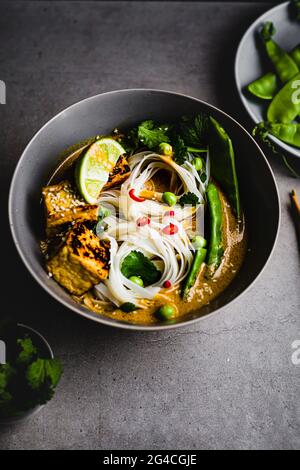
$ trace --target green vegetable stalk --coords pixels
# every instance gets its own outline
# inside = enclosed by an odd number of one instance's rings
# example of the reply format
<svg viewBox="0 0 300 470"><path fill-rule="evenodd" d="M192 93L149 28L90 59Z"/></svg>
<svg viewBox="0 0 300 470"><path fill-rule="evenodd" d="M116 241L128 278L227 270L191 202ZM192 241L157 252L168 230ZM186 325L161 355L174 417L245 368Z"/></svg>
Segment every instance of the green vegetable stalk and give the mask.
<svg viewBox="0 0 300 470"><path fill-rule="evenodd" d="M182 297L186 300L189 296L191 290L195 284L200 271L202 266L205 261L207 253L206 244L206 240L202 237L198 236L196 239L197 244L194 259L190 270L185 280L182 292Z"/></svg>
<svg viewBox="0 0 300 470"><path fill-rule="evenodd" d="M236 171L234 150L232 142L225 130L221 126L214 118L210 117L209 140L209 151L211 167L211 175L215 180L219 182L226 194L231 204L238 220L241 218L241 208L239 191L237 174Z"/></svg>
<svg viewBox="0 0 300 470"><path fill-rule="evenodd" d="M222 206L218 190L214 184L210 182L207 189L207 193L208 203L210 215L210 238L207 258L208 272L208 276L212 277L221 263L224 252L223 246L222 233L223 217L222 210Z"/></svg>

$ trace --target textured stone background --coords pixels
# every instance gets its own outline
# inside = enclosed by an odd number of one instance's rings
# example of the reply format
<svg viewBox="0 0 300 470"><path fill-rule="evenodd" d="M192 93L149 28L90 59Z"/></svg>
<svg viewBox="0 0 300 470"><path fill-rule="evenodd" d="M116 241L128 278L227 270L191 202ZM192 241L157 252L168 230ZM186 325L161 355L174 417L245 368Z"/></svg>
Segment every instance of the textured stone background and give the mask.
<svg viewBox="0 0 300 470"><path fill-rule="evenodd" d="M39 414L23 424L0 429L0 447L7 449L108 449L279 448L300 448L300 419L299 402L300 368L291 363L291 343L300 337L300 284L299 258L294 230L287 208L289 190L294 186L300 191L300 184L292 179L276 157L268 155L280 188L283 217L279 241L273 258L254 288L233 305L216 317L184 329L161 333L137 333L115 330L85 321L61 306L40 289L24 268L14 249L8 228L6 210L8 188L14 168L26 143L45 122L64 107L90 95L119 88L150 87L178 91L209 101L235 116L250 130L251 125L235 93L233 62L236 48L245 28L272 4L238 3L48 2L15 1L0 3L0 78L7 83L7 106L0 106L0 174L3 247L1 251L2 270L7 274L2 282L2 312L36 328L44 334L63 361L65 372L54 400Z"/></svg>

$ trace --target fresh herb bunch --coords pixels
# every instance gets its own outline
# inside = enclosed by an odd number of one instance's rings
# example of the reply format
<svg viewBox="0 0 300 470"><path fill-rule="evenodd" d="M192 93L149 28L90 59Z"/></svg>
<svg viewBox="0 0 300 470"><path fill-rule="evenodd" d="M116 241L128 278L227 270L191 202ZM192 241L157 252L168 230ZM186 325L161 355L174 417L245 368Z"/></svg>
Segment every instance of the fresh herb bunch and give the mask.
<svg viewBox="0 0 300 470"><path fill-rule="evenodd" d="M160 124L156 123L152 120L146 120L142 122L135 128L133 128L124 135L121 142L128 153L132 153L140 147L145 147L151 150L157 150L162 143L168 143L172 145L173 149L173 155L174 161L181 166L188 158L189 153L201 151L207 146L206 142L208 126L208 117L204 114L199 114L191 117L182 117L178 124Z"/></svg>
<svg viewBox="0 0 300 470"><path fill-rule="evenodd" d="M208 116L205 114L199 114L194 117L183 116L179 124L179 133L188 147L196 147L204 148L207 144L207 135L209 124Z"/></svg>
<svg viewBox="0 0 300 470"><path fill-rule="evenodd" d="M6 364L0 366L0 416L12 416L20 414L33 408L36 406L44 404L52 398L62 373L62 367L59 359L49 359L42 357L41 353L31 338L27 335L23 337L18 337L18 327L9 327L9 333L6 329L5 334L0 336L5 339L7 346L8 360Z"/></svg>
<svg viewBox="0 0 300 470"><path fill-rule="evenodd" d="M141 123L138 127L138 137L140 142L151 150L157 149L159 145L164 142L169 143L169 138L168 134L170 130L170 125L157 125L151 120L146 120Z"/></svg>
<svg viewBox="0 0 300 470"><path fill-rule="evenodd" d="M183 207L186 205L196 206L196 205L200 203L199 199L194 193L188 192L181 196L179 200L179 204Z"/></svg>
<svg viewBox="0 0 300 470"><path fill-rule="evenodd" d="M141 252L134 250L129 253L124 259L122 263L121 270L122 274L128 279L132 276L138 276L142 279L145 286L156 283L161 277L161 273L156 267L154 263Z"/></svg>

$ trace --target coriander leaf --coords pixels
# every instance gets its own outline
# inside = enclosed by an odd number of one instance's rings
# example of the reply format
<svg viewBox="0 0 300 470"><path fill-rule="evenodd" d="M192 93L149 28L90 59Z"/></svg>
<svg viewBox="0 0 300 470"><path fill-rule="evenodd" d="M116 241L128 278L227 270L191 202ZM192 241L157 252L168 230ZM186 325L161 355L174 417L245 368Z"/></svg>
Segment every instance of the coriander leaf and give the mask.
<svg viewBox="0 0 300 470"><path fill-rule="evenodd" d="M118 141L119 141L125 150L127 154L132 154L138 149L139 145L138 131L137 128L132 128L127 132L123 135L121 135Z"/></svg>
<svg viewBox="0 0 300 470"><path fill-rule="evenodd" d="M194 117L182 117L181 121L179 125L179 132L186 145L192 147L205 147L206 136L208 127L208 119L207 115L203 114L199 114Z"/></svg>
<svg viewBox="0 0 300 470"><path fill-rule="evenodd" d="M59 360L55 359L48 360L39 358L28 367L26 374L26 378L29 385L33 390L37 390L47 383L51 388L55 388L61 376L62 370L61 364Z"/></svg>
<svg viewBox="0 0 300 470"><path fill-rule="evenodd" d="M21 350L16 360L17 364L29 364L37 353L37 349L36 348L33 344L31 338L27 337L22 339L17 339L17 343Z"/></svg>
<svg viewBox="0 0 300 470"><path fill-rule="evenodd" d="M150 149L154 149L158 147L160 143L165 142L169 143L169 138L167 134L168 130L168 126L156 126L153 120L146 120L141 123L138 127L138 137L141 143Z"/></svg>
<svg viewBox="0 0 300 470"><path fill-rule="evenodd" d="M196 206L200 202L198 198L194 193L189 192L185 194L179 199L179 203L183 208L183 206L188 205Z"/></svg>
<svg viewBox="0 0 300 470"><path fill-rule="evenodd" d="M61 377L62 373L62 367L61 362L57 359L54 359L50 360L46 360L45 362L46 374L48 379L50 379L51 385L54 389L56 387Z"/></svg>
<svg viewBox="0 0 300 470"><path fill-rule="evenodd" d="M5 364L0 366L0 406L2 406L8 403L12 400L12 397L10 393L7 389L10 379L15 375L15 371L9 364Z"/></svg>
<svg viewBox="0 0 300 470"><path fill-rule="evenodd" d="M183 139L178 135L174 137L173 142L173 149L174 155L173 157L175 162L179 165L183 165L188 158L188 150L186 145L185 144Z"/></svg>
<svg viewBox="0 0 300 470"><path fill-rule="evenodd" d="M145 286L156 283L160 279L161 275L160 271L156 267L152 261L139 251L134 250L125 257L122 263L121 270L122 274L127 278L129 278L132 276L140 276L143 281Z"/></svg>

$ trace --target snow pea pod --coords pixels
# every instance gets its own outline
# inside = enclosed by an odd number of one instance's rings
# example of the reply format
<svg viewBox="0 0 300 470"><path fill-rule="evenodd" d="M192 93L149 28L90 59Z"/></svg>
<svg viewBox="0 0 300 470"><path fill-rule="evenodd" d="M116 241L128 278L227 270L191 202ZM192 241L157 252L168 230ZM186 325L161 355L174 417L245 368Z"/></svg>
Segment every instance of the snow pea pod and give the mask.
<svg viewBox="0 0 300 470"><path fill-rule="evenodd" d="M287 124L277 123L262 122L257 126L259 134L265 138L268 134L271 134L287 144L300 148L300 123L291 123Z"/></svg>
<svg viewBox="0 0 300 470"><path fill-rule="evenodd" d="M238 219L240 219L241 213L241 209L238 180L235 163L235 156L232 142L225 130L221 126L214 118L210 117L209 118L208 143L211 168L211 175L221 186L225 192L234 211Z"/></svg>
<svg viewBox="0 0 300 470"><path fill-rule="evenodd" d="M250 83L247 87L248 91L253 95L261 99L270 100L274 97L277 92L278 88L278 82L277 77L275 73L269 72L258 79Z"/></svg>
<svg viewBox="0 0 300 470"><path fill-rule="evenodd" d="M292 122L300 113L300 73L298 73L281 89L273 99L269 106L267 113L267 118L269 122L273 122L288 123Z"/></svg>
<svg viewBox="0 0 300 470"><path fill-rule="evenodd" d="M260 32L260 35L264 43L267 54L273 65L277 74L282 82L285 83L287 82L299 72L299 68L290 55L275 42L272 38L276 31L276 30L272 22L266 22Z"/></svg>
<svg viewBox="0 0 300 470"><path fill-rule="evenodd" d="M257 97L262 99L269 100L273 98L276 94L278 90L278 80L276 74L272 72L269 72L256 80L252 82L247 86L247 90L253 95ZM299 68L300 68L300 45L297 45L289 54Z"/></svg>
<svg viewBox="0 0 300 470"><path fill-rule="evenodd" d="M207 276L212 277L221 263L224 252L222 236L223 215L222 210L222 206L218 190L216 186L211 181L207 188L207 195L210 217L210 238L207 257L207 263L208 267Z"/></svg>

